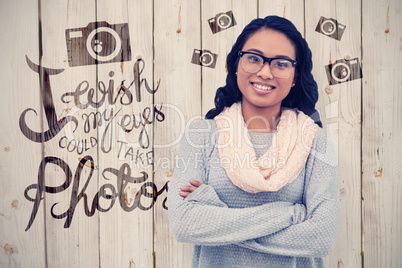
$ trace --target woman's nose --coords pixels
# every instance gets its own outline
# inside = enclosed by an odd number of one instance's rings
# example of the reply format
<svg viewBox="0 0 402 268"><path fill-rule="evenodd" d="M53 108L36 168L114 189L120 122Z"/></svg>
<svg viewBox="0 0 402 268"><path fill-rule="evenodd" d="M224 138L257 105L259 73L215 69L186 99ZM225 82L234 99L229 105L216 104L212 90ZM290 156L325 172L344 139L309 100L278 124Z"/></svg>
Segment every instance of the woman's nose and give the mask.
<svg viewBox="0 0 402 268"><path fill-rule="evenodd" d="M274 77L271 71L270 66L268 62L267 61L257 73L257 75L264 79L273 79Z"/></svg>

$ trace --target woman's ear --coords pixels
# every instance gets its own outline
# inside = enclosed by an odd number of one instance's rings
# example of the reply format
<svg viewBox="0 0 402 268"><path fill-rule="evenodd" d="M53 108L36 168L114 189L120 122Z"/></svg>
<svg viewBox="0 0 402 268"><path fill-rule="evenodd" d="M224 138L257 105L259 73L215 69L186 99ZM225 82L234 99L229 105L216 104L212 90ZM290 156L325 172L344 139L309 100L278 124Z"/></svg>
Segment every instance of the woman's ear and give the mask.
<svg viewBox="0 0 402 268"><path fill-rule="evenodd" d="M293 80L292 85L292 87L295 86L296 83L298 78L298 74L296 73Z"/></svg>

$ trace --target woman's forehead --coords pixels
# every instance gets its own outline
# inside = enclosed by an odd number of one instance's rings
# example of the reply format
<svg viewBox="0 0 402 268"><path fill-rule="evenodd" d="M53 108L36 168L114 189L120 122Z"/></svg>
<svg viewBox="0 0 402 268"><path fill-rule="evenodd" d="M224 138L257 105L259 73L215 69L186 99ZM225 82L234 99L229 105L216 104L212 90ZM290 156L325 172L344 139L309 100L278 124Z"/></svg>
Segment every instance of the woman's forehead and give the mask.
<svg viewBox="0 0 402 268"><path fill-rule="evenodd" d="M284 34L278 31L263 28L251 35L245 43L242 50L248 51L246 50L260 51L263 56L269 57L273 57L279 55L284 55L288 56L293 59L295 59L296 54L294 45L288 37Z"/></svg>

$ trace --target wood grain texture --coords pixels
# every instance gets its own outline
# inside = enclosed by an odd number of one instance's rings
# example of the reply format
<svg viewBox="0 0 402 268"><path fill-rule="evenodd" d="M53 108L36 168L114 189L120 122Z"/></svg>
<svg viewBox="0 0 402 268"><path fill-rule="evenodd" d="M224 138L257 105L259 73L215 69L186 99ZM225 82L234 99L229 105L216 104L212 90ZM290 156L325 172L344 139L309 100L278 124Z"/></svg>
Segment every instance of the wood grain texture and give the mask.
<svg viewBox="0 0 402 268"><path fill-rule="evenodd" d="M401 208L402 202L401 191L402 187L400 158L402 149L402 141L401 137L402 129L401 118L402 114L401 103L402 81L401 62L402 58L401 47L402 34L401 5L400 1L363 1L363 29L362 33L363 47L363 125L362 133L363 141L362 151L363 162L363 205L364 267L402 267L401 251L402 247L402 229L400 225L402 218Z"/></svg>
<svg viewBox="0 0 402 268"><path fill-rule="evenodd" d="M269 15L275 15L289 19L296 27L302 34L304 37L304 26L305 22L304 13L304 8L303 1L293 0L276 0L272 1L258 1L259 4L258 9L258 15L261 19Z"/></svg>
<svg viewBox="0 0 402 268"><path fill-rule="evenodd" d="M39 76L28 68L25 56L38 63L39 61L38 22L38 1L31 1L27 3L11 1L2 1L0 7L1 21L3 25L0 30L0 56L2 60L0 67L1 92L0 105L0 125L2 129L0 133L0 193L1 197L0 208L0 267L46 267L46 250L44 216L43 207L38 212L37 217L29 232L25 232L31 213L33 204L25 199L24 192L28 185L37 183L37 176L42 155L42 147L40 143L32 143L22 134L18 122L24 110L31 108L37 112L30 111L27 115L28 126L39 132L41 128L41 119L40 114L43 109L39 93ZM35 191L30 191L29 196L35 198ZM17 19L21 17L25 19Z"/></svg>
<svg viewBox="0 0 402 268"><path fill-rule="evenodd" d="M68 29L86 27L89 22L95 21L95 11L96 7L94 1L76 1L64 2L40 0L40 18L42 30L42 34L39 41L42 47L43 54L41 60L42 67L61 70L60 74L50 75L48 83L45 76L41 78L42 89L50 85L54 107L54 113L58 120L64 117L71 116L77 119L78 124L68 123L59 133L49 140L43 143L44 151L44 158L53 157L65 163L71 171L71 184L54 193L44 193L43 207L45 211L45 219L47 254L47 265L51 267L99 267L99 253L98 246L99 242L98 221L97 216L87 217L84 212L84 206L90 206L97 191L97 172L90 177L90 168L87 163L79 177L78 173L80 160L89 154L97 163L97 151L96 147L84 152L84 142L91 136L96 137L97 131L93 130L88 133L84 132L83 121L84 115L88 113L88 109L81 109L77 108L71 98L62 98L65 93L74 91L81 81L87 81L90 85L94 86L96 82L96 66L89 66L69 67L69 60L66 31ZM44 171L44 182L46 186L60 186L69 180L68 174L60 165L42 160L42 167ZM84 191L88 198L79 200L74 210L72 202L75 191ZM43 121L43 131L53 128L46 117ZM88 179L89 183L85 191L85 183ZM59 219L51 214L60 215ZM44 113L50 113L48 107ZM80 184L75 185L80 177ZM70 219L65 213L71 214ZM44 98L51 98L47 94ZM81 100L86 103L85 97Z"/></svg>
<svg viewBox="0 0 402 268"><path fill-rule="evenodd" d="M176 158L179 142L182 137L185 127L195 121L200 120L201 108L201 66L192 63L194 49L200 49L201 42L200 21L200 1L192 1L176 0L174 1L155 1L154 19L155 23L154 35L155 49L155 64L154 83L160 82L160 89L155 94L155 105L162 108L165 120L154 123L154 180L158 191L162 191L168 184L178 163ZM167 188L159 195L154 208L155 222L155 267L191 267L192 245L179 243L174 238L170 229L166 205Z"/></svg>
<svg viewBox="0 0 402 268"><path fill-rule="evenodd" d="M118 97L115 103L108 102L98 108L99 113L114 111L115 119L109 120L111 129L105 125L99 126L98 139L105 140L105 145L99 147L99 186L110 184L114 185L119 193L112 208L106 212L99 213L100 241L100 267L153 267L153 215L152 211L153 199L144 195L145 191L152 193L152 168L145 156L152 150L152 125L147 122L153 121L153 94L148 93L147 84L152 91L153 85L153 38L152 1L121 1L97 1L97 21L107 21L110 25L128 24L128 33L118 30L120 37L126 39L129 34L129 45L131 45L131 60L111 63L99 64L97 70L97 81L104 81L106 85L108 80L113 79L114 83L113 91ZM121 49L128 49L127 43L121 43ZM128 89L121 91L121 82ZM110 201L105 201L105 207L111 206ZM131 102L129 97L128 92L132 95ZM141 174L146 175L143 179Z"/></svg>
<svg viewBox="0 0 402 268"><path fill-rule="evenodd" d="M2 84L0 103L0 196L0 267L190 267L192 245L178 243L171 234L166 206L166 192L175 167L178 144L185 127L202 118L213 105L216 89L226 83L226 57L240 32L252 19L274 14L291 20L306 39L313 53L313 74L317 82L320 96L317 105L324 127L332 138L337 151L342 213L337 238L330 255L325 258L326 267L401 267L402 231L399 223L402 219L400 209L402 205L400 152L402 148L401 100L402 88L402 41L401 2L392 0L337 1L333 0L214 1L186 0L161 1L123 0L16 1L4 0L0 5L0 48L0 80ZM67 44L66 30L98 26L103 21L113 25L128 23L128 39L121 47L131 46L131 58L116 62L95 62L89 57L73 58ZM331 83L325 67L358 58L364 78L355 77L349 82ZM28 129L38 132L49 131L50 99L54 107L53 118L75 117L78 123L70 122L46 142L34 142L22 133ZM23 193L32 185L36 185L42 171L45 186L60 188L37 195L42 198L35 219L26 231L34 205ZM334 20L347 27L338 39L315 30L321 17ZM211 22L231 11L237 25L211 29ZM40 76L28 66L25 55L35 64L64 71L50 75L48 81L43 71ZM217 54L212 65L193 63L203 59L196 52ZM18 122L23 111L32 108L26 115L27 125L22 132ZM101 49L112 49L113 37L107 36ZM53 95L40 95L47 82ZM92 159L84 163L81 173L77 173L81 159ZM128 181L140 178L143 171L149 176L143 181ZM35 199L35 186L28 191L28 197ZM71 174L59 165L63 162L67 164ZM71 66L72 60L79 60L76 66ZM71 182L63 186L70 174ZM50 162L51 156L60 162Z"/></svg>
<svg viewBox="0 0 402 268"><path fill-rule="evenodd" d="M361 58L361 42L360 37L361 27L360 18L361 7L357 1L306 1L305 9L306 13L306 39L313 53L313 74L317 82L320 96L317 106L324 126L334 143L338 156L338 167L341 203L341 217L336 240L330 255L325 259L327 267L361 267L361 177L360 173L361 157L360 139L361 131L360 119L361 97L361 79L330 85L325 66L350 58ZM339 24L347 25L339 41L323 32L321 28L316 32L317 24L323 16L326 20L330 19L337 20Z"/></svg>

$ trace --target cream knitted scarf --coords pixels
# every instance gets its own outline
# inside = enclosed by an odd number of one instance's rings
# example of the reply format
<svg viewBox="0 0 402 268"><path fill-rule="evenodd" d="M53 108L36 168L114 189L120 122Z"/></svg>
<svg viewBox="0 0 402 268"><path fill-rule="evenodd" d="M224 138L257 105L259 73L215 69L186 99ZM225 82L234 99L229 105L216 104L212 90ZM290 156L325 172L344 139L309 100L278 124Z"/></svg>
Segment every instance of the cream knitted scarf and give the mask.
<svg viewBox="0 0 402 268"><path fill-rule="evenodd" d="M233 184L247 192L254 193L272 191L277 191L295 180L304 167L311 149L317 128L317 126L312 119L299 110L286 108L282 110L279 123L271 145L264 155L257 159L248 132L247 127L242 114L241 103L234 103L231 107L225 108L215 119L219 135L218 140L218 149L221 162Z"/></svg>

